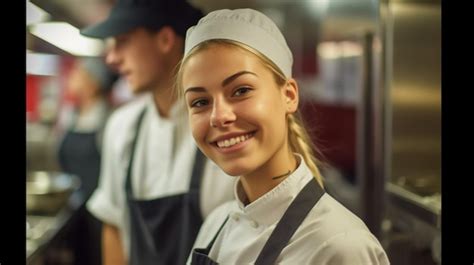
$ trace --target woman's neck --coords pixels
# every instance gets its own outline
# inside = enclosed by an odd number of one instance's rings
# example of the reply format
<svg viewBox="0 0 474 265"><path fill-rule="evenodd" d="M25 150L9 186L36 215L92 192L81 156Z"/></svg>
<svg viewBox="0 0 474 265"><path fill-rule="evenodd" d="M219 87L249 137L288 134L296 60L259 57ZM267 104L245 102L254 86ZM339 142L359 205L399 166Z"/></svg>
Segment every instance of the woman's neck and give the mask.
<svg viewBox="0 0 474 265"><path fill-rule="evenodd" d="M288 152L282 152L281 154L277 154L256 170L249 174L243 175L240 179L243 188L247 196L248 203L251 203L271 190L288 177L297 167L297 161L293 153L288 150Z"/></svg>

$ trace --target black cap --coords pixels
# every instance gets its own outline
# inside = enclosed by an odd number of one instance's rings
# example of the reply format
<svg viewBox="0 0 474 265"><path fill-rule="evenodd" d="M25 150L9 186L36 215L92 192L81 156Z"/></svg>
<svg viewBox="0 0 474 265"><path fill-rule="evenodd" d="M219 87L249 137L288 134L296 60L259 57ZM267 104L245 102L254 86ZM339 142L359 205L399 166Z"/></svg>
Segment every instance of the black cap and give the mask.
<svg viewBox="0 0 474 265"><path fill-rule="evenodd" d="M203 15L202 11L191 5L184 0L117 0L108 17L104 21L81 30L81 34L89 37L98 38L105 38L125 33L138 27L143 27L154 30L158 30L165 25L171 26L179 36L184 37L188 28L196 24Z"/></svg>

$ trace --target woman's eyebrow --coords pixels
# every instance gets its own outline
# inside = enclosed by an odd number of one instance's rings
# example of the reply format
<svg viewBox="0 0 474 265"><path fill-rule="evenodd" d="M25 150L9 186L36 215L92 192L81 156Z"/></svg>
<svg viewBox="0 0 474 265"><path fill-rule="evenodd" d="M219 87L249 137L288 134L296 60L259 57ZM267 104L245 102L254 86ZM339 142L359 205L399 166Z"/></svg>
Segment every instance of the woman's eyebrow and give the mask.
<svg viewBox="0 0 474 265"><path fill-rule="evenodd" d="M251 74L255 76L258 76L254 73L249 71L240 71L230 76L223 80L222 84L222 88L223 87L230 83L234 80L240 76L244 74Z"/></svg>
<svg viewBox="0 0 474 265"><path fill-rule="evenodd" d="M222 87L226 86L240 76L246 74L250 74L255 76L259 76L258 75L252 72L248 71L240 71L228 77L222 81ZM202 87L190 87L186 89L184 94L186 94L188 92L196 92L201 93L206 92L206 89Z"/></svg>
<svg viewBox="0 0 474 265"><path fill-rule="evenodd" d="M189 87L191 88L187 88L184 94L186 94L188 92L202 92L200 93L206 92L206 89L202 87Z"/></svg>

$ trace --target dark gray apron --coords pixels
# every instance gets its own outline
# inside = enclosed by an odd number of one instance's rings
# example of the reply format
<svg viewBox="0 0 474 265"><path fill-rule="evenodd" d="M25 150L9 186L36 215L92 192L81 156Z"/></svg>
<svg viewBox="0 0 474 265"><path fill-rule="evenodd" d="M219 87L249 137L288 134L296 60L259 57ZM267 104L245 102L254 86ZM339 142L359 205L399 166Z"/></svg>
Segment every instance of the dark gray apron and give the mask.
<svg viewBox="0 0 474 265"><path fill-rule="evenodd" d="M132 189L131 173L135 152L137 139L145 110L140 115L137 124L135 136L132 145L131 156L128 167L125 186L127 203L129 208L131 245L129 263L133 265L164 264L170 265L175 264L185 264L202 222L202 218L199 204L200 200L200 182L205 161L204 155L197 148L189 189L187 193L147 200L138 200L133 198Z"/></svg>
<svg viewBox="0 0 474 265"><path fill-rule="evenodd" d="M76 175L81 179L81 189L87 199L90 196L97 186L100 170L101 156L97 146L97 133L95 132L86 133L82 132L74 132L70 129L66 134L61 143L59 149L59 162L61 167L64 172Z"/></svg>
<svg viewBox="0 0 474 265"><path fill-rule="evenodd" d="M81 190L86 202L94 190L97 186L100 170L100 164L101 158L97 143L97 132L86 133L69 130L63 139L60 145L58 154L60 166L64 172L76 175L81 179ZM102 226L101 222L91 215L87 210L84 203L75 214L75 221L74 225L75 229L71 232L74 255L74 264L81 264L98 265L102 263L101 258L101 232Z"/></svg>
<svg viewBox="0 0 474 265"><path fill-rule="evenodd" d="M314 178L314 181L309 181L303 189L302 189L286 211L270 236L256 260L255 264L259 265L268 264L275 264L276 260L295 232L311 210L325 192ZM193 249L191 265L216 265L217 263L208 257L210 251L217 237L227 220L227 218L214 237L205 249Z"/></svg>

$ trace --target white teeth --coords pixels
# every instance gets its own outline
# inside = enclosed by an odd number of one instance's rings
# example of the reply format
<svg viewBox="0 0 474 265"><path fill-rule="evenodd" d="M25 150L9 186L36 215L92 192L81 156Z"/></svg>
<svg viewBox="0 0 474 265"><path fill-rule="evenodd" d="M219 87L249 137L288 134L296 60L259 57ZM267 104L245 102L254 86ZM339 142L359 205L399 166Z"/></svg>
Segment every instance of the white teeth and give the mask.
<svg viewBox="0 0 474 265"><path fill-rule="evenodd" d="M217 146L220 148L227 148L234 145L244 141L248 139L253 135L251 134L248 134L239 136L233 138L220 141L217 142Z"/></svg>

